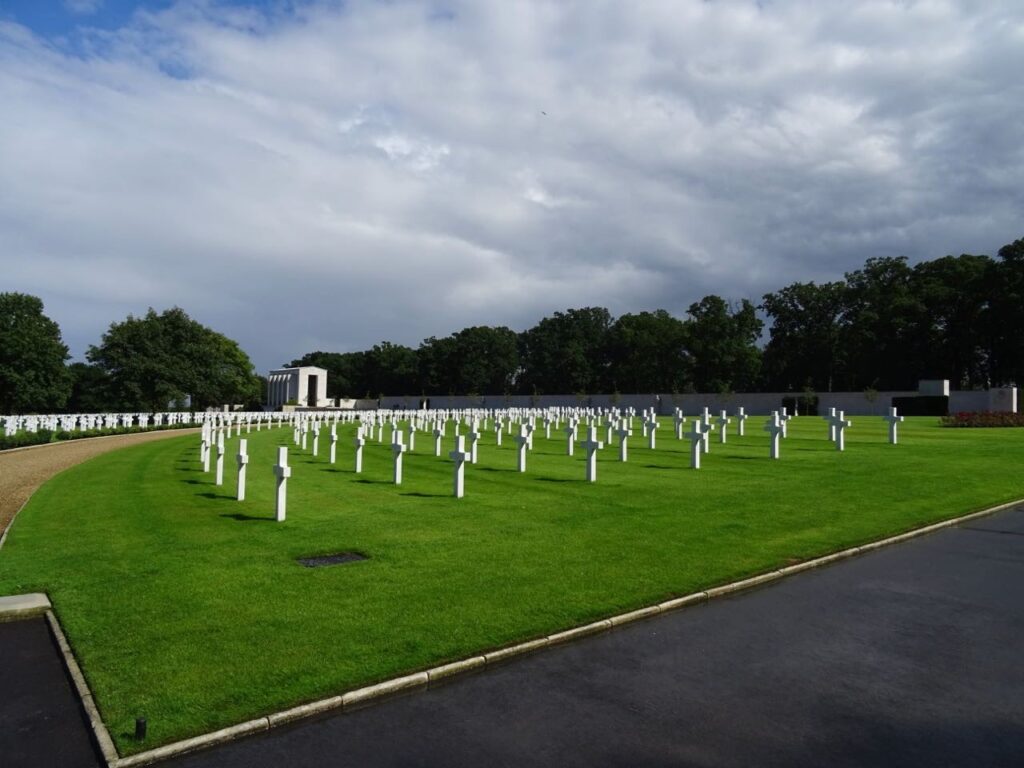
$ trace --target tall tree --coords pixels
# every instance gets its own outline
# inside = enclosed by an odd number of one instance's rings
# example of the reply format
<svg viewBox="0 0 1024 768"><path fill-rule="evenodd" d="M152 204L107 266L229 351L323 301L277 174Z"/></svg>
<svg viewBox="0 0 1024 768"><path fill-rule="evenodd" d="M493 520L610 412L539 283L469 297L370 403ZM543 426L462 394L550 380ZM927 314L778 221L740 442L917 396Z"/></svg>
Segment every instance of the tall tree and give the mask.
<svg viewBox="0 0 1024 768"><path fill-rule="evenodd" d="M990 380L990 362L992 355L992 330L989 300L993 293L993 272L996 265L990 257L965 254L958 257L949 256L917 264L913 271L913 290L920 304L922 314L917 324L915 346L920 351L915 357L921 362L918 378L946 378L952 382L954 388L967 389L985 387Z"/></svg>
<svg viewBox="0 0 1024 768"><path fill-rule="evenodd" d="M44 314L44 304L38 297L19 293L0 293L0 413L17 414L29 412L52 412L63 408L70 393L71 380L65 366L69 351L62 341L59 325Z"/></svg>
<svg viewBox="0 0 1024 768"><path fill-rule="evenodd" d="M752 303L744 298L734 310L720 297L710 294L688 308L690 319L687 328L687 347L690 354L693 385L699 392L748 391L756 385L761 367L761 353L756 344L763 326Z"/></svg>
<svg viewBox="0 0 1024 768"><path fill-rule="evenodd" d="M608 332L607 351L609 362L608 382L613 390L634 393L663 393L683 391L690 381L686 347L687 341L687 326L664 310L660 310L622 315L615 322Z"/></svg>
<svg viewBox="0 0 1024 768"><path fill-rule="evenodd" d="M869 258L862 269L846 274L844 321L840 341L846 358L845 379L841 388L851 390L870 388L892 390L915 389L923 366L920 325L924 312L913 283L913 273L905 257Z"/></svg>
<svg viewBox="0 0 1024 768"><path fill-rule="evenodd" d="M764 296L761 307L771 320L770 337L764 352L764 382L768 388L783 391L798 391L808 387L818 391L833 391L836 377L842 366L838 345L845 300L845 284L837 282L821 284L810 283L796 283Z"/></svg>
<svg viewBox="0 0 1024 768"><path fill-rule="evenodd" d="M607 362L606 347L612 319L607 309L596 307L579 309L570 309L542 319L537 325L523 333L520 338L522 367L519 390L529 393L554 394L584 392L597 393L607 386Z"/></svg>
<svg viewBox="0 0 1024 768"><path fill-rule="evenodd" d="M373 346L366 354L364 374L369 398L382 395L400 395L420 392L417 353L412 348L385 341Z"/></svg>
<svg viewBox="0 0 1024 768"><path fill-rule="evenodd" d="M158 314L151 307L144 317L129 316L124 322L112 324L98 345L89 348L87 357L110 377L111 391L121 408L161 410L188 397L195 408L232 403L248 403L260 396L260 386L249 358L235 342L191 319L182 309L176 307Z"/></svg>
<svg viewBox="0 0 1024 768"><path fill-rule="evenodd" d="M994 268L991 295L991 320L993 331L993 352L991 364L992 384L1024 386L1024 296L1024 239L1020 239L1003 247L998 251L999 261Z"/></svg>

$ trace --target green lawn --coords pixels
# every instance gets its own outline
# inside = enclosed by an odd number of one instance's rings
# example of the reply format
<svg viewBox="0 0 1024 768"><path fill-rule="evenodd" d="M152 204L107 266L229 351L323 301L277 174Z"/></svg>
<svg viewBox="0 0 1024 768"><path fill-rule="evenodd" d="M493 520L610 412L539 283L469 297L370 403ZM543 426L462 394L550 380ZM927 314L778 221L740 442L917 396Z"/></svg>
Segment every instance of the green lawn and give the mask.
<svg viewBox="0 0 1024 768"><path fill-rule="evenodd" d="M618 463L616 445L600 453L598 484L585 484L583 450L567 458L561 433L547 442L539 428L525 476L515 472L515 446L509 438L497 449L490 429L480 444L480 465L467 467L465 499L451 497L452 462L434 457L432 437L419 433L416 452L405 457L405 484L393 486L390 447L368 441L361 477L352 472L351 427L341 429L338 465L329 466L325 439L318 460L291 448L288 521L274 523L272 467L278 445L292 444L290 429L250 433L248 501L235 502L234 437L229 443L225 486L217 489L198 463L197 436L185 436L113 452L62 473L38 491L17 519L0 557L0 594L48 592L120 751L130 753L366 684L708 587L1023 496L1024 429L958 430L940 428L934 419L907 419L899 447L888 446L882 418L854 417L845 454L834 451L821 418L795 418L780 461L770 461L761 416L748 420L748 436L713 445L700 471L689 470L688 443L673 440L670 420L662 420L657 451L648 451L637 427L627 464ZM370 555L367 561L320 569L302 568L294 558L349 550ZM143 746L131 740L135 716L147 716L150 736ZM443 454L453 448L450 427Z"/></svg>

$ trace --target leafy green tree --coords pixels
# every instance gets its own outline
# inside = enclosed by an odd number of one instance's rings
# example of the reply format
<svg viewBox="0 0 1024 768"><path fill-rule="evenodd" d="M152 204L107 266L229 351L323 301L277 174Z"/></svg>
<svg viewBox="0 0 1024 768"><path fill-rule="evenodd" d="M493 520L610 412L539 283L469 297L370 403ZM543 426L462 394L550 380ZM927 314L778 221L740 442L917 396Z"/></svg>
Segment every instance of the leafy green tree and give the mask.
<svg viewBox="0 0 1024 768"><path fill-rule="evenodd" d="M998 252L999 262L994 265L990 295L991 305L992 348L991 375L993 385L1024 385L1024 294L1024 239L1020 239L1003 247Z"/></svg>
<svg viewBox="0 0 1024 768"><path fill-rule="evenodd" d="M158 314L151 307L144 317L129 316L124 322L112 324L98 345L89 348L87 357L109 376L112 395L122 408L161 410L190 396L193 409L230 403L248 403L260 397L260 385L250 360L235 342L191 319L182 309L176 307Z"/></svg>
<svg viewBox="0 0 1024 768"><path fill-rule="evenodd" d="M790 391L809 389L828 392L833 391L837 374L842 367L839 339L845 300L845 283L833 282L820 285L811 283L796 283L764 296L761 307L771 320L770 337L764 351L764 381L769 390Z"/></svg>
<svg viewBox="0 0 1024 768"><path fill-rule="evenodd" d="M607 386L607 341L612 319L607 309L595 307L571 309L542 319L537 325L523 333L520 338L522 369L518 388L523 392L540 394L593 393L601 391Z"/></svg>
<svg viewBox="0 0 1024 768"><path fill-rule="evenodd" d="M687 348L690 355L693 385L699 392L746 391L755 387L760 371L762 353L756 345L763 327L762 321L757 317L754 305L744 298L736 309L731 309L725 300L711 294L688 308L690 319L687 325Z"/></svg>
<svg viewBox="0 0 1024 768"><path fill-rule="evenodd" d="M364 381L367 387L366 396L376 397L382 394L397 395L420 392L417 353L412 348L385 341L371 348L365 355Z"/></svg>
<svg viewBox="0 0 1024 768"><path fill-rule="evenodd" d="M915 389L924 363L921 326L924 310L913 283L913 270L908 266L906 257L891 258L869 258L862 269L847 273L844 303L844 320L840 336L840 344L846 359L845 378L840 388L851 391L873 388L881 390Z"/></svg>
<svg viewBox="0 0 1024 768"><path fill-rule="evenodd" d="M448 337L440 339L433 337L424 340L418 351L421 383L425 392L431 394L502 394L510 392L519 366L518 338L516 334L506 327L473 326L462 330Z"/></svg>
<svg viewBox="0 0 1024 768"><path fill-rule="evenodd" d="M637 393L662 393L684 391L689 383L687 344L687 325L664 310L622 315L615 322L608 332L607 350L609 365L608 380L613 391Z"/></svg>
<svg viewBox="0 0 1024 768"><path fill-rule="evenodd" d="M53 412L63 408L70 393L71 380L65 366L69 351L62 341L59 325L44 314L43 302L37 297L19 293L0 293L0 413L15 414L30 412Z"/></svg>
<svg viewBox="0 0 1024 768"><path fill-rule="evenodd" d="M967 389L985 387L990 380L993 336L989 300L996 292L993 280L996 264L990 257L965 254L958 257L948 256L916 265L913 270L913 289L922 310L916 329L915 346L921 366L917 378L949 378L955 388Z"/></svg>
<svg viewBox="0 0 1024 768"><path fill-rule="evenodd" d="M111 392L110 378L102 368L82 362L76 362L67 367L71 378L71 387L70 396L67 403L66 410L72 413L94 413L116 409L118 405L115 401Z"/></svg>

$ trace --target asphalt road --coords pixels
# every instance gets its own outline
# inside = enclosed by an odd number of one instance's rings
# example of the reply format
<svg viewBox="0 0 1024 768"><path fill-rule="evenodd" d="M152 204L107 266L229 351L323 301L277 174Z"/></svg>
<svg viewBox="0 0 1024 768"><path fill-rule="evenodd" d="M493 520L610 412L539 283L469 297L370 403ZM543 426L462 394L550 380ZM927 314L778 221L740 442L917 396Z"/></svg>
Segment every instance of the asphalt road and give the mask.
<svg viewBox="0 0 1024 768"><path fill-rule="evenodd" d="M168 767L355 766L889 766L1024 766L1024 507L804 574L757 590L639 623L528 657L427 690L421 690L353 712L300 723L161 764Z"/></svg>
<svg viewBox="0 0 1024 768"><path fill-rule="evenodd" d="M85 718L66 672L60 652L51 635L45 618L39 618L0 624L0 765L4 768L93 768L104 764L94 750Z"/></svg>

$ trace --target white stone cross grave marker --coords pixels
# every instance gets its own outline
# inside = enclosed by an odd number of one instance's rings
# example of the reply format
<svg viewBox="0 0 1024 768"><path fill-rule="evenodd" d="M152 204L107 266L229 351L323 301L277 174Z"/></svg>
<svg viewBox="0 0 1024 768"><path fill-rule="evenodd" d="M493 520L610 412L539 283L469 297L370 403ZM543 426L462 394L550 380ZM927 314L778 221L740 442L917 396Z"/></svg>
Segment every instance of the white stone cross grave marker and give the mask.
<svg viewBox="0 0 1024 768"><path fill-rule="evenodd" d="M215 485L219 486L223 485L224 477L224 466L225 444L225 439L223 431L219 431L217 441L217 453L216 476Z"/></svg>
<svg viewBox="0 0 1024 768"><path fill-rule="evenodd" d="M626 462L628 458L628 438L632 435L632 431L629 427L628 423L626 419L622 419L619 428L616 432L619 438L619 461Z"/></svg>
<svg viewBox="0 0 1024 768"><path fill-rule="evenodd" d="M363 452L366 441L363 431L363 427L361 424L357 429L356 435L353 439L353 444L355 448L355 473L362 473L363 456Z"/></svg>
<svg viewBox="0 0 1024 768"><path fill-rule="evenodd" d="M586 466L586 480L591 483L596 482L597 476L597 451L604 448L604 443L597 440L597 430L595 426L588 427L588 439L580 444L587 451Z"/></svg>
<svg viewBox="0 0 1024 768"><path fill-rule="evenodd" d="M391 449L393 454L394 468L394 484L401 485L402 481L403 456L407 449L403 441L402 431L397 429L393 431Z"/></svg>
<svg viewBox="0 0 1024 768"><path fill-rule="evenodd" d="M501 447L502 443L502 435L504 427L504 423L502 419L498 418L495 422L495 431L496 445Z"/></svg>
<svg viewBox="0 0 1024 768"><path fill-rule="evenodd" d="M656 432L659 427L658 421L652 410L650 417L644 423L646 434L648 438L648 448L653 451L656 447Z"/></svg>
<svg viewBox="0 0 1024 768"><path fill-rule="evenodd" d="M478 445L481 435L478 422L474 422L468 435L470 442L470 447L469 451L471 456L470 463L476 465L478 460Z"/></svg>
<svg viewBox="0 0 1024 768"><path fill-rule="evenodd" d="M896 446L898 443L898 435L897 430L898 424L904 421L904 417L897 414L897 407L891 407L889 413L882 418L889 423L889 443Z"/></svg>
<svg viewBox="0 0 1024 768"><path fill-rule="evenodd" d="M278 448L278 463L274 466L274 471L277 481L275 515L277 522L283 522L286 517L287 480L291 477L292 470L287 461L287 447L283 446Z"/></svg>
<svg viewBox="0 0 1024 768"><path fill-rule="evenodd" d="M563 431L567 437L567 456L574 456L574 446L575 442L576 428L570 419L569 422Z"/></svg>
<svg viewBox="0 0 1024 768"><path fill-rule="evenodd" d="M731 423L731 419L727 415L726 411L722 410L717 421L717 427L719 430L720 443L725 444L727 441L727 426Z"/></svg>
<svg viewBox="0 0 1024 768"><path fill-rule="evenodd" d="M330 464L335 464L336 460L337 445L338 439L336 421L331 427L331 442L329 456Z"/></svg>
<svg viewBox="0 0 1024 768"><path fill-rule="evenodd" d="M517 470L521 473L526 472L526 455L529 441L526 426L521 424L519 435L513 438L517 446Z"/></svg>
<svg viewBox="0 0 1024 768"><path fill-rule="evenodd" d="M834 418L830 422L835 434L835 444L838 451L845 451L845 429L852 426L852 422L844 419L844 411L839 410Z"/></svg>
<svg viewBox="0 0 1024 768"><path fill-rule="evenodd" d="M837 409L834 407L830 407L827 415L823 417L828 423L829 427L829 440L834 443L836 439L835 425L834 422L837 416Z"/></svg>
<svg viewBox="0 0 1024 768"><path fill-rule="evenodd" d="M318 456L319 444L319 436L320 428L318 424L313 430L312 456L316 457Z"/></svg>
<svg viewBox="0 0 1024 768"><path fill-rule="evenodd" d="M239 502L245 500L246 480L246 470L249 459L247 452L247 439L240 439L238 453L236 456L237 468L237 491L236 498Z"/></svg>
<svg viewBox="0 0 1024 768"><path fill-rule="evenodd" d="M440 422L436 422L435 427L432 434L435 442L435 456L440 458L442 449L442 439L445 433L443 426Z"/></svg>
<svg viewBox="0 0 1024 768"><path fill-rule="evenodd" d="M703 449L704 438L706 433L704 426L699 419L694 419L690 431L683 436L691 441L691 468L696 469L700 469L701 456Z"/></svg>
<svg viewBox="0 0 1024 768"><path fill-rule="evenodd" d="M714 427L711 421L711 416L708 407L705 406L701 415L701 423L703 434L703 453L708 455L710 447L710 434Z"/></svg>
<svg viewBox="0 0 1024 768"><path fill-rule="evenodd" d="M764 430L770 434L770 459L780 459L780 439L783 429L779 411L773 411L771 419L765 425Z"/></svg>
<svg viewBox="0 0 1024 768"><path fill-rule="evenodd" d="M782 438L784 439L788 438L788 421L794 417L790 414L788 414L786 406L782 406L780 409L780 421L782 428Z"/></svg>
<svg viewBox="0 0 1024 768"><path fill-rule="evenodd" d="M456 448L449 453L449 457L455 462L454 471L454 477L453 490L455 498L460 498L464 497L465 487L465 464L471 457L469 453L465 451L464 436L460 435L456 439Z"/></svg>
<svg viewBox="0 0 1024 768"><path fill-rule="evenodd" d="M683 438L683 429L685 425L685 418L681 408L676 408L674 413L673 420L676 439L681 441Z"/></svg>
<svg viewBox="0 0 1024 768"><path fill-rule="evenodd" d="M737 410L736 418L737 424L737 432L738 436L743 437L745 432L745 427L744 423L748 416L745 412L744 407L740 406Z"/></svg>

